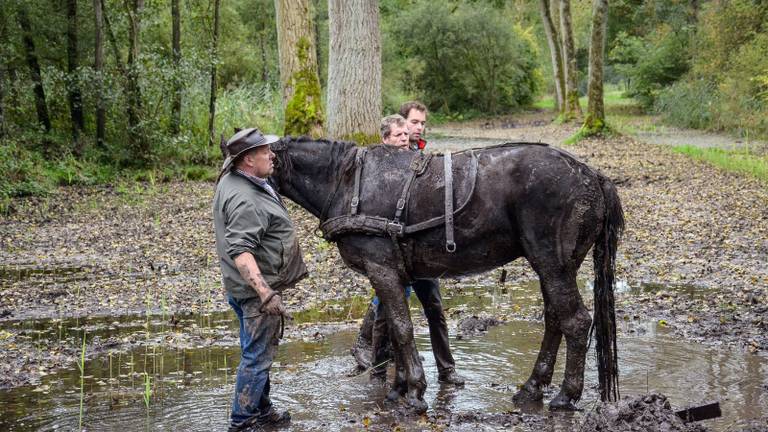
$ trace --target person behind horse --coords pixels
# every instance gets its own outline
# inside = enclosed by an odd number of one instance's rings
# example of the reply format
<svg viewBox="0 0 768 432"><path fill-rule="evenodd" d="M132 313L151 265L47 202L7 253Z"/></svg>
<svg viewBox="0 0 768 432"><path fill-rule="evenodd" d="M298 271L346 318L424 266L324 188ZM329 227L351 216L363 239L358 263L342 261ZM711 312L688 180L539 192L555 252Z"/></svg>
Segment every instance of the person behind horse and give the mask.
<svg viewBox="0 0 768 432"><path fill-rule="evenodd" d="M438 382L463 386L466 380L455 371L455 361L450 350L447 325L442 306L438 280L434 279L417 279L408 288L412 288L416 293L421 303L428 322L432 348L438 370ZM369 312L363 323L356 345L352 350L360 368L374 367L372 373L375 377L386 373L384 366L389 357L387 329L383 314L376 313L377 306L369 308ZM427 144L423 137L426 125L427 107L418 102L412 101L404 103L400 108L399 116L404 118L409 137L409 149L416 151L422 151ZM370 346L369 363L364 363L366 346ZM382 138L384 135L384 126L382 121ZM406 289L406 295L411 290Z"/></svg>
<svg viewBox="0 0 768 432"><path fill-rule="evenodd" d="M277 413L270 400L270 370L282 332L283 318L287 315L281 298L283 291L307 275L307 270L300 252L293 224L283 203L267 179L272 173L274 154L268 145L279 140L278 136L264 135L255 127L238 131L223 147L227 156L217 185L213 203L213 213L217 252L219 256L223 282L228 301L238 317L240 329L241 358L237 373L229 431L251 430L284 425L291 421L288 411Z"/></svg>
<svg viewBox="0 0 768 432"><path fill-rule="evenodd" d="M405 118L398 114L394 114L383 118L381 122L380 129L383 144L392 145L401 149L409 149L409 134Z"/></svg>

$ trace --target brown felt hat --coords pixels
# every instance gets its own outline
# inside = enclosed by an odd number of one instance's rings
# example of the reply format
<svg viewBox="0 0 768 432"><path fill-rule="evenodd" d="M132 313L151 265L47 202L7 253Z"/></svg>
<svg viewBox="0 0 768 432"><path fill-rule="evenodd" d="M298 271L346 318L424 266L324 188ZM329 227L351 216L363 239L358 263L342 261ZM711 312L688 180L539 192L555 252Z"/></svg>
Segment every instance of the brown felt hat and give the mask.
<svg viewBox="0 0 768 432"><path fill-rule="evenodd" d="M261 133L258 128L247 128L236 132L226 143L222 143L222 148L225 153L226 157L222 167L222 173L230 168L236 159L247 151L257 147L274 143L280 140L280 137L273 135L265 135Z"/></svg>

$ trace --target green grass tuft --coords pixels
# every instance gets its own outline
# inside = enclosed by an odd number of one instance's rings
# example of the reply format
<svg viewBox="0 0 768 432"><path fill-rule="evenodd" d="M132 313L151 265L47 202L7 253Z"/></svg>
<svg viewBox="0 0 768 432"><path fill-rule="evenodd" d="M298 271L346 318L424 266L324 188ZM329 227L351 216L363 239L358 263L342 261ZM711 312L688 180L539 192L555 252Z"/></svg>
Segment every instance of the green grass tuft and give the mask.
<svg viewBox="0 0 768 432"><path fill-rule="evenodd" d="M704 148L686 145L672 147L673 151L686 155L695 159L704 161L729 172L742 173L754 177L763 181L768 181L768 157L756 155L743 150L725 150L717 148Z"/></svg>

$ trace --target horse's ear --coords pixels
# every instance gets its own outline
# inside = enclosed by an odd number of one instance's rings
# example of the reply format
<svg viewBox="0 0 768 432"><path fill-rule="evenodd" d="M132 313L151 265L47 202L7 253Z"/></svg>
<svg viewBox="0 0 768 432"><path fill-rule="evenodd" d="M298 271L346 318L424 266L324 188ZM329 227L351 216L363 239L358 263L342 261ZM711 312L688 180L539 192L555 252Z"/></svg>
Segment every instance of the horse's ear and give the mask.
<svg viewBox="0 0 768 432"><path fill-rule="evenodd" d="M228 157L227 156L226 141L224 137L224 136L223 132L220 137L220 149L224 158Z"/></svg>

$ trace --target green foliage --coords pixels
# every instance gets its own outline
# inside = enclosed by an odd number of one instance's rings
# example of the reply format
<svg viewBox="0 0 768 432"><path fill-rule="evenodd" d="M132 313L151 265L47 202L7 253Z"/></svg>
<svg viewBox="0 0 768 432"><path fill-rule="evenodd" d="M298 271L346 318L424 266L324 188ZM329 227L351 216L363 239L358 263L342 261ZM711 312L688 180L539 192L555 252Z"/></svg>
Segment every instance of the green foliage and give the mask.
<svg viewBox="0 0 768 432"><path fill-rule="evenodd" d="M716 85L703 79L697 80L684 80L676 83L661 92L656 102L655 108L661 115L663 120L667 123L682 127L702 129L712 126L714 112L718 109L719 98L717 94Z"/></svg>
<svg viewBox="0 0 768 432"><path fill-rule="evenodd" d="M662 25L654 32L644 37L632 36L622 32L617 36L616 45L609 53L609 57L618 71L628 82L627 95L636 98L644 107L652 107L662 88L671 84L678 80L689 69L688 56L688 46L690 37L686 29L674 29L666 25Z"/></svg>
<svg viewBox="0 0 768 432"><path fill-rule="evenodd" d="M42 174L39 169L44 159L39 153L30 151L24 148L21 142L11 139L5 139L0 144L0 214L8 211L11 198L20 196L45 194L50 189L50 183Z"/></svg>
<svg viewBox="0 0 768 432"><path fill-rule="evenodd" d="M402 63L403 77L407 81L405 90L411 89L434 111L467 113L476 110L488 114L496 114L529 104L533 101L540 77L536 63L537 55L531 34L521 27L512 25L505 16L486 4L450 3L419 2L403 10L393 18L391 25L391 45L398 50L393 54L404 59Z"/></svg>
<svg viewBox="0 0 768 432"><path fill-rule="evenodd" d="M685 76L684 81L663 91L660 96L657 109L666 121L679 126L731 131L743 136L768 137L768 46L768 3L748 0L735 0L719 4L711 4L702 12L700 24L695 35L694 44L695 48L691 71Z"/></svg>

